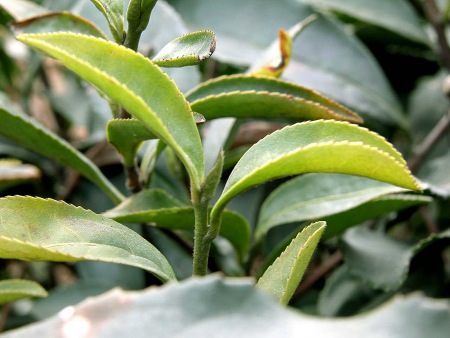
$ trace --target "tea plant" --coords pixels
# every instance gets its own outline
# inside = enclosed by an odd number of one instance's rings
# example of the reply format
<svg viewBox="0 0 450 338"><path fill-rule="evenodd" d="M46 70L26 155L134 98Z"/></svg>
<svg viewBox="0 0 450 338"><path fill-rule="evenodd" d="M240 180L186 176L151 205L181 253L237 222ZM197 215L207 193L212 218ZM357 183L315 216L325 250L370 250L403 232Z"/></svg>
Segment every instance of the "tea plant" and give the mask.
<svg viewBox="0 0 450 338"><path fill-rule="evenodd" d="M97 261L122 264L143 269L164 283L174 283L160 290L164 311L173 307L185 310L174 326L161 322L157 329L150 313L144 322L137 319L134 294L108 294L102 301L118 302L114 297L127 297L133 304L132 312L117 307L100 319L88 318L89 327L123 314L130 315L130 333L137 324L145 333L150 326L158 336L170 336L183 331L189 336L211 335L214 326L198 329L196 322L223 310L233 311L223 296L229 293L233 304L239 304L239 297L248 297L252 312L261 306L276 314L276 307L254 290L253 284L281 304L287 304L301 292L299 286L321 238L326 241L322 253L336 250L336 239L349 228L401 210L412 210L433 200L430 196L411 194L431 187L412 176L402 155L381 134L386 123L408 130L408 123L392 97L378 97L376 84L364 83L341 101L357 107L359 101L368 127L378 132L359 126L364 121L360 115L313 89L279 78L300 64L293 52L295 42L316 25L322 30L338 24L318 14L310 16L311 7L300 2L272 5L278 11L299 9L304 20L279 33L278 40L255 58L246 73L215 76L183 92L168 74L178 77L178 67L192 75L192 68L182 68L201 64L206 74L219 64L209 58L217 51L219 60L231 63L240 57L216 50L216 35L206 28L179 36L158 50L140 48L143 35L153 31L151 18L173 13L165 2L138 0L93 1L72 7L72 11L51 11L33 1L0 1L3 22L8 23L14 38L42 54L31 54L32 65L18 64L5 53L4 64L0 113L0 134L5 136L0 187L8 196L0 198L0 257L7 259L62 262ZM357 227L346 232L334 256L337 264L345 257L345 266L334 273L322 294L349 282L362 294L371 288L390 292L366 295L374 304L383 300L406 281L410 261L428 246L437 246L448 238L448 231L424 238L411 245L401 244L381 233L387 222L380 224L378 232L366 227ZM41 84L49 85L52 109L61 115L54 120L76 121L78 117L70 115L84 101L101 102L111 116L103 119L105 140L90 138L82 140L93 149L115 149L112 156L120 156L126 181L126 192L118 186L94 162L97 158L61 135L68 134L60 121L56 133L32 117L34 109L25 97L32 96L33 76L44 74ZM10 194L21 184L48 176L45 167L49 162L53 168L70 168L73 183L64 184L60 194L47 188L35 197ZM76 188L77 174L101 189L114 205L95 212L60 200L64 195L68 201ZM254 335L279 336L312 335L312 328L321 322L284 312L279 322L288 331L255 331ZM40 285L24 280L6 279L0 283L2 303L27 296L45 297L46 292ZM226 207L236 199L254 209L259 199L248 200L247 191L258 186L270 190L259 209L256 222ZM185 291L174 282L185 276L186 249L192 251L192 276L202 277L214 271L236 276L253 276L257 282L233 281L216 277L203 278L187 282ZM192 310L177 302L188 290L191 295L211 294L219 303L214 305L207 298L193 318L185 318ZM41 324L10 334L15 335L62 330L76 315L50 325ZM253 132L259 120L266 121L264 135L238 146L231 145L243 137L238 132L248 126ZM103 16L110 32L105 33L95 24L74 12L90 6ZM200 11L207 5L201 1L172 2L189 23L195 7ZM62 76L72 87L67 92L80 94L80 101L58 95L59 86L50 84ZM52 74L41 55L51 56L72 72L60 70ZM100 300L77 310L83 317L90 311L102 313L107 306ZM21 88L16 83L15 67L34 72ZM243 319L235 328L221 333L239 336L246 312L236 311ZM317 4L347 15L346 9L325 1ZM414 312L406 315L421 317L425 312L421 302ZM156 299L141 295L149 312ZM336 97L338 90L324 86L324 93ZM15 147L28 150L23 155L13 156ZM293 177L277 187L272 180ZM33 166L20 161L31 157L37 158ZM333 69L330 76L342 75L342 70ZM49 7L67 6L50 0ZM427 39L413 30L415 39ZM375 316L360 328L366 330ZM108 330L116 333L119 328L112 325ZM139 224L136 233L129 224ZM356 276L364 281L361 285L354 281ZM233 283L241 286L233 294ZM158 23L158 30L164 30L164 23ZM67 98L70 105L58 103ZM448 315L442 325L449 325ZM200 15L208 23L211 19Z"/></svg>

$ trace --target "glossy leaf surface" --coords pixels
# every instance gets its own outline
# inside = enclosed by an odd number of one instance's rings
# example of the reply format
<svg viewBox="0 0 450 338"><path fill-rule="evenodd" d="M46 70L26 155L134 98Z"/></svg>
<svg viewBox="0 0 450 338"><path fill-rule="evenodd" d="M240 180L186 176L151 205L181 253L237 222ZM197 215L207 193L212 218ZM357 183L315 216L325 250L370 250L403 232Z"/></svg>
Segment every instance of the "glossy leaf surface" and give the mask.
<svg viewBox="0 0 450 338"><path fill-rule="evenodd" d="M274 262L264 273L258 281L256 286L272 296L282 304L287 304L297 288L307 267L321 236L324 231L326 226L326 222L318 222L310 225L300 232L297 236Z"/></svg>
<svg viewBox="0 0 450 338"><path fill-rule="evenodd" d="M375 288L386 290L392 290L398 288L406 279L410 266L411 261L415 255L424 250L429 246L440 240L448 242L450 235L449 229L439 234L433 234L415 244L411 244L397 240L385 234L373 231L363 228L356 228L347 231L343 238L341 247L346 264L351 274Z"/></svg>
<svg viewBox="0 0 450 338"><path fill-rule="evenodd" d="M123 39L124 30L123 9L123 0L90 0L97 7L107 20L112 34L114 39L117 43L122 43Z"/></svg>
<svg viewBox="0 0 450 338"><path fill-rule="evenodd" d="M0 304L11 302L22 298L33 297L46 297L47 293L45 289L37 283L32 281L25 280L19 279L9 279L0 281Z"/></svg>
<svg viewBox="0 0 450 338"><path fill-rule="evenodd" d="M309 220L320 219L349 210L381 196L404 191L404 189L382 182L362 177L337 174L307 174L293 179L281 185L270 194L261 207L255 235L258 242L270 229L278 225ZM333 222L328 224L326 233L334 230L329 228L334 226Z"/></svg>
<svg viewBox="0 0 450 338"><path fill-rule="evenodd" d="M199 31L186 34L168 43L152 60L156 65L163 67L181 67L195 65L199 64L202 61L211 56L215 49L216 45L216 41L214 33L210 31Z"/></svg>
<svg viewBox="0 0 450 338"><path fill-rule="evenodd" d="M344 122L330 121L315 121L302 123L286 127L264 138L249 149L239 161L230 175L221 196L214 207L212 217L218 217L222 208L235 196L251 187L276 178L310 172L342 173L362 176L393 184L405 188L415 190L421 190L419 184L411 174L400 154L382 137L365 129Z"/></svg>
<svg viewBox="0 0 450 338"><path fill-rule="evenodd" d="M117 150L123 157L124 163L126 167L133 167L136 153L143 141L157 138L140 120L132 119L115 119L109 121L107 125L107 136L108 140Z"/></svg>
<svg viewBox="0 0 450 338"><path fill-rule="evenodd" d="M167 144L171 146L184 164L191 178L194 187L199 188L203 177L203 154L200 139L190 106L172 80L148 59L139 54L110 42L90 37L68 33L51 33L53 34L21 35L18 39L42 51L59 60L70 69L84 79L97 87L139 119L152 131Z"/></svg>
<svg viewBox="0 0 450 338"><path fill-rule="evenodd" d="M184 204L161 190L147 190L132 196L126 199L118 206L102 214L119 222L138 223L154 223L158 226L171 229L188 230L193 230L195 221L193 208ZM231 242L242 259L247 252L250 242L250 227L245 218L234 212L226 210L223 217L223 224L220 234Z"/></svg>
<svg viewBox="0 0 450 338"><path fill-rule="evenodd" d="M298 338L300 334L305 337L326 338L363 337L367 338L394 337L422 338L424 337L447 338L450 330L449 302L425 297L418 293L397 296L381 306L362 315L349 318L339 318L327 319L304 314L281 306L255 288L251 281L240 279L220 279L217 275L203 278L192 279L178 284L170 284L158 289L150 288L140 292L127 292L116 289L99 297L84 302L75 307L72 312L57 315L46 321L5 333L4 338L55 337L71 324L79 323L80 318L85 319L89 325L84 326L83 334L114 338L132 335L135 338L147 338L150 331L155 337L170 338L182 335L183 338L213 337L218 338L240 337L259 338L271 338L275 337ZM200 299L202 306L198 306Z"/></svg>
<svg viewBox="0 0 450 338"><path fill-rule="evenodd" d="M12 23L13 31L15 35L22 34L44 33L61 32L70 32L84 34L106 39L108 39L101 30L91 22L82 17L69 12L55 12L33 17L29 19Z"/></svg>
<svg viewBox="0 0 450 338"><path fill-rule="evenodd" d="M422 26L421 20L410 3L405 0L379 0L375 2L368 0L341 0L337 1L331 0L299 0L304 2L309 3L318 7L349 16L358 20L384 28L412 40L420 43L429 44L429 40Z"/></svg>
<svg viewBox="0 0 450 338"><path fill-rule="evenodd" d="M15 196L0 199L0 257L4 258L37 261L45 260L54 261L68 261L95 260L130 265L144 269L152 273L164 282L175 280L173 271L164 256L153 246L133 231L118 223L90 211L61 202L36 198Z"/></svg>
<svg viewBox="0 0 450 338"><path fill-rule="evenodd" d="M123 197L122 195L108 179L102 174L98 167L66 141L60 138L41 125L36 121L24 115L10 112L0 108L0 121L2 121L2 128L0 128L0 134L16 142L22 146L54 160L62 164L70 167L78 171L82 175L100 187L114 202L118 203Z"/></svg>
<svg viewBox="0 0 450 338"><path fill-rule="evenodd" d="M341 120L346 120L360 124L363 120L355 113L332 100L311 89L278 79L264 76L232 75L224 76L207 81L187 93L187 98L191 103L192 108L209 119L228 116L239 117L265 117L269 118L286 117L309 119L330 118Z"/></svg>

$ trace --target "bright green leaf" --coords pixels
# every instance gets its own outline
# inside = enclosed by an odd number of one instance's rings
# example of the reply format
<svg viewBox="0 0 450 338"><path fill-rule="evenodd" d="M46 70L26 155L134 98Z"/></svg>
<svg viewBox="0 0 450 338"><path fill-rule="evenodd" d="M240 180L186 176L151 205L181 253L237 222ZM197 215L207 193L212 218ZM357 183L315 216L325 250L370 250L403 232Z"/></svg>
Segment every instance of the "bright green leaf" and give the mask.
<svg viewBox="0 0 450 338"><path fill-rule="evenodd" d="M424 29L421 19L416 12L412 4L405 0L379 0L375 1L369 0L299 0L308 3L324 9L333 11L359 20L368 23L384 28L419 43L429 44L430 41Z"/></svg>
<svg viewBox="0 0 450 338"><path fill-rule="evenodd" d="M0 0L0 8L4 10L12 19L14 21L20 21L34 16L43 14L48 12L48 10L41 6L31 1L23 0Z"/></svg>
<svg viewBox="0 0 450 338"><path fill-rule="evenodd" d="M136 153L143 141L157 138L140 120L132 119L115 119L109 121L107 125L107 136L108 140L117 150L123 157L124 165L128 168L133 167Z"/></svg>
<svg viewBox="0 0 450 338"><path fill-rule="evenodd" d="M224 76L207 81L187 93L187 98L191 103L192 109L204 115L207 120L215 118L231 116L244 118L249 117L280 118L285 117L307 119L331 118L341 120L347 120L352 122L361 123L362 119L355 113L332 100L311 89L271 77L261 76L233 75L231 76Z"/></svg>
<svg viewBox="0 0 450 338"><path fill-rule="evenodd" d="M318 222L310 225L301 232L298 235L285 250L265 272L258 281L256 285L267 293L271 295L282 304L287 304L297 288L300 282L323 232L326 226L326 222Z"/></svg>
<svg viewBox="0 0 450 338"><path fill-rule="evenodd" d="M33 17L29 19L12 23L11 26L15 35L22 34L44 33L59 32L70 32L84 34L98 37L103 39L107 39L104 33L96 26L91 22L82 17L69 12L55 12Z"/></svg>
<svg viewBox="0 0 450 338"><path fill-rule="evenodd" d="M411 262L414 256L434 243L438 241L448 241L450 238L450 229L438 234L433 234L415 244L406 243L390 237L385 234L373 231L360 227L348 230L343 237L341 248L347 266L351 274L358 277L362 281L369 283L372 287L382 289L386 291L398 288L406 280Z"/></svg>
<svg viewBox="0 0 450 338"><path fill-rule="evenodd" d="M102 214L119 222L138 223L154 223L158 226L171 229L186 230L193 230L195 221L193 208L182 203L165 192L158 189L145 190L126 199L116 207ZM220 234L231 242L242 260L247 252L250 241L250 227L247 221L237 213L226 210L223 216L223 224Z"/></svg>
<svg viewBox="0 0 450 338"><path fill-rule="evenodd" d="M256 241L260 240L270 229L278 225L309 220L321 219L325 217L343 212L361 205L381 196L404 191L404 189L382 182L362 177L337 174L307 174L293 179L281 185L270 194L264 202L260 210L255 236ZM327 222L327 229L325 233L338 233L334 228L336 222ZM366 213L357 213L361 216ZM357 224L353 222L348 226Z"/></svg>
<svg viewBox="0 0 450 338"><path fill-rule="evenodd" d="M52 34L22 35L17 38L57 59L81 77L94 85L120 104L129 112L142 121L146 126L166 143L172 147L186 167L194 187L199 188L201 184L203 175L203 154L199 134L189 105L182 94L170 78L148 59L139 54L110 42L90 37L68 33L50 33Z"/></svg>
<svg viewBox="0 0 450 338"><path fill-rule="evenodd" d="M116 222L87 210L61 202L36 198L15 196L0 199L0 257L10 259L18 259L32 261L48 260L53 261L68 261L95 260L130 265L144 269L152 273L164 282L175 280L175 276L171 267L163 255L152 245L133 231Z"/></svg>
<svg viewBox="0 0 450 338"><path fill-rule="evenodd" d="M91 0L94 4L106 18L112 34L114 39L117 43L122 43L124 37L123 4L123 0Z"/></svg>
<svg viewBox="0 0 450 338"><path fill-rule="evenodd" d="M2 128L0 128L0 134L11 139L21 145L40 154L59 162L76 170L82 175L100 187L114 202L118 203L124 197L101 172L98 167L94 164L85 156L64 140L60 138L34 120L24 115L10 112L0 108L0 121L2 121Z"/></svg>
<svg viewBox="0 0 450 338"><path fill-rule="evenodd" d="M220 223L220 212L231 199L251 187L273 179L304 173L313 172L343 173L367 177L396 185L404 188L421 191L420 185L411 174L400 154L384 138L366 129L344 122L319 120L301 123L286 127L264 138L249 149L239 161L230 175L221 196L214 207L211 215L213 224Z"/></svg>
<svg viewBox="0 0 450 338"><path fill-rule="evenodd" d="M18 279L0 280L0 304L11 302L22 298L33 297L46 297L47 293L45 289L37 283L32 281Z"/></svg>
<svg viewBox="0 0 450 338"><path fill-rule="evenodd" d="M205 59L210 57L214 51L216 46L216 41L214 33L210 31L199 31L186 34L172 41L163 48L152 60L156 65L163 67L180 67L196 65Z"/></svg>

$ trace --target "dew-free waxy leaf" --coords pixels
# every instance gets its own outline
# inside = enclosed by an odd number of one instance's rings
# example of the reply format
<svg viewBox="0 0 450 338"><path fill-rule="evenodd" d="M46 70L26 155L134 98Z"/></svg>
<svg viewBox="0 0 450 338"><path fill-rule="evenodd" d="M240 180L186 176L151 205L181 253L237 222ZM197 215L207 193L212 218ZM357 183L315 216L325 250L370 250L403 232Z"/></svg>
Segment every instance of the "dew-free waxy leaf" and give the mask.
<svg viewBox="0 0 450 338"><path fill-rule="evenodd" d="M181 67L195 65L199 64L202 61L211 56L215 49L216 45L216 41L214 33L210 31L199 31L186 34L168 43L152 60L156 65L163 67Z"/></svg>
<svg viewBox="0 0 450 338"><path fill-rule="evenodd" d="M140 120L153 132L174 150L184 164L190 176L194 187L199 189L203 175L203 153L199 135L190 106L172 80L147 58L140 54L111 42L91 37L69 33L52 33L48 34L27 34L16 37L21 41L42 51L57 59L74 72L87 81L94 85L122 106L130 113Z"/></svg>
<svg viewBox="0 0 450 338"><path fill-rule="evenodd" d="M309 220L323 219L328 216L339 214L374 200L379 197L395 193L404 192L405 190L394 185L362 177L349 175L320 173L322 174L308 174L297 177L281 185L268 196L261 207L254 239L259 240L272 228L278 225ZM337 229L337 224L345 225L344 219L334 218L332 222L327 222L327 229L324 235L336 234L342 231L341 227ZM357 213L352 213L347 216L340 215L351 221L347 226L355 225L357 221L369 219L368 214L360 209ZM399 205L393 202L399 199L405 200L404 196L396 198L396 195L390 195L395 207L404 207L404 203ZM386 205L386 213L392 210L392 206ZM374 204L368 204L366 208L374 209ZM422 200L418 203L423 203L423 196L415 196ZM377 208L378 213L383 211ZM360 216L355 218L356 214ZM411 199L415 197L411 195ZM425 198L428 202L429 198Z"/></svg>
<svg viewBox="0 0 450 338"><path fill-rule="evenodd" d="M300 282L321 236L326 226L326 222L318 222L310 225L301 231L283 252L275 261L264 273L258 281L256 285L267 293L271 295L282 304L287 304L294 293Z"/></svg>
<svg viewBox="0 0 450 338"><path fill-rule="evenodd" d="M32 281L20 279L9 279L0 281L0 304L11 302L22 298L33 297L46 297L47 293L45 289L37 283Z"/></svg>
<svg viewBox="0 0 450 338"><path fill-rule="evenodd" d="M152 273L164 282L175 280L175 276L171 267L163 255L152 245L132 230L114 221L90 211L61 202L30 197L15 196L0 199L0 257L4 258L37 261L45 260L54 261L70 261L93 260L130 265L144 269Z"/></svg>
<svg viewBox="0 0 450 338"><path fill-rule="evenodd" d="M140 120L132 119L115 119L109 121L107 125L107 136L108 140L117 150L123 157L125 167L132 167L134 164L136 152L137 152L142 142L147 140L157 138Z"/></svg>
<svg viewBox="0 0 450 338"><path fill-rule="evenodd" d="M122 43L124 37L124 33L123 6L123 0L90 0L97 7L107 20L112 34L114 39L117 43Z"/></svg>
<svg viewBox="0 0 450 338"><path fill-rule="evenodd" d="M362 119L352 111L332 100L311 89L275 78L264 76L233 75L224 76L207 81L187 93L187 98L191 103L192 109L204 115L207 120L222 117L230 116L244 118L248 117L281 118L286 117L302 119L316 119L325 118L341 120L346 120L357 123L361 123Z"/></svg>
<svg viewBox="0 0 450 338"><path fill-rule="evenodd" d="M62 164L70 167L78 171L82 175L97 185L117 204L123 197L121 193L115 187L102 173L96 165L92 163L89 159L77 150L66 141L60 138L31 118L21 114L15 113L0 109L0 119L2 126L0 129L0 134L16 142L24 147L50 158Z"/></svg>
<svg viewBox="0 0 450 338"><path fill-rule="evenodd" d="M251 187L273 179L310 172L322 172L351 174L371 178L413 190L421 190L420 185L411 174L399 152L381 136L366 129L345 122L320 120L301 123L286 127L262 139L248 150L236 165L229 177L222 194L213 209L212 214L212 224L220 217L220 211L234 197Z"/></svg>

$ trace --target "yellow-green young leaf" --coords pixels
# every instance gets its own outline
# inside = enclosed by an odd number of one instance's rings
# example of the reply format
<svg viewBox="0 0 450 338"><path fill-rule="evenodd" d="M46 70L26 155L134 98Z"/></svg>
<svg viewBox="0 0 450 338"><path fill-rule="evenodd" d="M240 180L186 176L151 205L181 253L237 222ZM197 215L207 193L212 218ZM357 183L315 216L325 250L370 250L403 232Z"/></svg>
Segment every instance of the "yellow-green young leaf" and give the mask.
<svg viewBox="0 0 450 338"><path fill-rule="evenodd" d="M200 138L190 106L172 80L148 59L137 53L116 44L95 38L71 33L52 33L48 34L27 34L16 37L21 41L42 51L59 60L82 78L96 86L141 121L153 132L174 150L186 167L195 188L199 189L203 176L203 154Z"/></svg>
<svg viewBox="0 0 450 338"><path fill-rule="evenodd" d="M15 279L9 279L0 281L0 304L2 304L18 300L19 299L31 297L46 297L47 293L45 289L37 283L32 281L27 280Z"/></svg>
<svg viewBox="0 0 450 338"><path fill-rule="evenodd" d="M160 227L181 230L193 230L195 221L193 208L182 203L165 192L157 189L143 191L126 199L116 207L104 213L103 215L120 222L135 223L153 223ZM225 210L223 217L223 223L220 231L220 235L229 240L236 250L241 260L246 256L249 247L251 234L249 225L245 218L237 213Z"/></svg>
<svg viewBox="0 0 450 338"><path fill-rule="evenodd" d="M210 57L216 48L216 41L214 33L210 31L198 31L196 32L188 33L168 43L152 60L156 65L163 67L181 67L195 65L199 64L201 61Z"/></svg>
<svg viewBox="0 0 450 338"><path fill-rule="evenodd" d="M152 245L132 230L114 221L90 211L61 202L29 197L14 196L0 199L0 258L17 259L31 261L73 261L92 260L130 265L147 270L164 282L175 280L174 272L164 256Z"/></svg>
<svg viewBox="0 0 450 338"><path fill-rule="evenodd" d="M130 167L134 166L135 155L143 141L157 138L145 125L142 121L134 119L115 119L109 121L106 128L108 141L112 144L123 157L125 166Z"/></svg>
<svg viewBox="0 0 450 338"><path fill-rule="evenodd" d="M230 175L222 193L212 211L212 224L220 224L220 212L232 198L251 187L273 179L310 172L318 172L341 173L362 176L390 183L401 187L418 191L422 190L419 184L411 174L399 152L394 149L392 145L379 135L368 130L345 122L320 120L309 122L299 123L279 130L261 140L250 148L239 161Z"/></svg>
<svg viewBox="0 0 450 338"><path fill-rule="evenodd" d="M112 34L114 39L117 43L122 43L124 37L123 6L123 0L90 0L97 7L107 20Z"/></svg>
<svg viewBox="0 0 450 338"><path fill-rule="evenodd" d="M324 118L351 121L349 122L361 123L362 119L355 113L345 107L313 90L295 84L271 77L263 76L232 75L219 77L205 82L187 93L187 98L191 103L192 109L204 115L206 119L230 116L243 118L248 117L260 117L269 118L288 117L306 119L315 119Z"/></svg>
<svg viewBox="0 0 450 338"><path fill-rule="evenodd" d="M24 115L10 112L0 108L0 119L1 123L0 134L16 142L21 145L42 155L50 158L62 164L70 167L76 170L99 187L116 203L120 202L123 198L122 194L118 191L115 187L102 173L96 165L92 163L89 159L65 141L41 125L36 121Z"/></svg>
<svg viewBox="0 0 450 338"><path fill-rule="evenodd" d="M287 304L294 293L301 280L321 236L326 226L326 222L318 222L310 225L301 232L297 236L285 250L265 272L257 282L256 286L272 296L282 304Z"/></svg>
<svg viewBox="0 0 450 338"><path fill-rule="evenodd" d="M26 20L11 23L12 29L15 35L35 33L46 33L67 31L68 32L79 33L94 36L105 39L107 39L106 35L94 24L84 18L69 12L55 12L51 13L47 13L39 16L35 16Z"/></svg>

